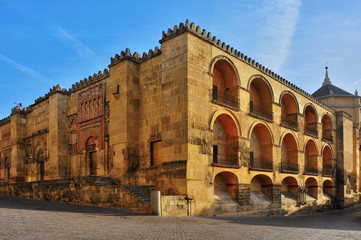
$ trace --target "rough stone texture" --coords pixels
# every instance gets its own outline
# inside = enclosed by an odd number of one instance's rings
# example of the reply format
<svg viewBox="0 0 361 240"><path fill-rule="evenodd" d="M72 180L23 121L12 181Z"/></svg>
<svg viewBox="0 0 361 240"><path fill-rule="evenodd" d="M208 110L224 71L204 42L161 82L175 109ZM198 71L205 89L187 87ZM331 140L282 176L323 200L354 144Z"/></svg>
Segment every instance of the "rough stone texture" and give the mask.
<svg viewBox="0 0 361 240"><path fill-rule="evenodd" d="M36 182L16 183L3 186L0 186L0 195L7 195L17 197L39 199L50 201L58 201L74 203L113 207L126 208L136 212L151 214L150 203L150 199L142 198L138 195L144 195L144 193L140 194L138 188L135 192L131 186L122 186L116 181L109 178L99 177L78 177L59 180L48 180Z"/></svg>
<svg viewBox="0 0 361 240"><path fill-rule="evenodd" d="M238 191L236 197L238 203L242 206L249 206L250 204L250 188L249 184L239 184L238 189L237 187Z"/></svg>
<svg viewBox="0 0 361 240"><path fill-rule="evenodd" d="M0 184L46 181L66 179L92 175L110 177L127 186L153 186L165 196L185 196L192 201L191 215L214 215L215 187L222 183L224 192L241 204L248 214L257 209L250 204L250 191L261 192L274 201L272 211L280 211L279 185L286 191L310 184L316 199L314 205L324 205L323 188L337 186L340 206L355 203L359 194L359 139L350 116L346 113L339 117L334 110L255 61L241 53L194 24L187 21L163 33L160 42L162 46L142 55L127 49L111 58L110 67L76 83L68 90L55 86L26 109L19 106L12 109L10 117L0 121L1 142ZM328 148L332 164L337 162L337 179L334 174L323 175L324 148ZM323 139L324 115L330 120L329 134L335 141ZM284 171L282 163L296 164L296 171ZM83 202L102 197L91 192L91 198L85 190ZM305 173L309 158L313 160L313 173ZM284 119L293 115L293 127L286 126ZM41 186L38 197L43 197L47 190ZM102 186L99 191L107 195L108 187ZM28 187L16 185L22 191L27 191ZM60 198L55 191L50 195L55 199ZM179 212L176 208L166 210L175 214ZM63 183L53 189L67 188ZM312 132L307 132L308 126L312 126ZM130 208L134 203L128 202Z"/></svg>
<svg viewBox="0 0 361 240"><path fill-rule="evenodd" d="M188 214L188 206L187 202L186 197L185 195L177 195L175 196L162 196L162 216L187 216Z"/></svg>

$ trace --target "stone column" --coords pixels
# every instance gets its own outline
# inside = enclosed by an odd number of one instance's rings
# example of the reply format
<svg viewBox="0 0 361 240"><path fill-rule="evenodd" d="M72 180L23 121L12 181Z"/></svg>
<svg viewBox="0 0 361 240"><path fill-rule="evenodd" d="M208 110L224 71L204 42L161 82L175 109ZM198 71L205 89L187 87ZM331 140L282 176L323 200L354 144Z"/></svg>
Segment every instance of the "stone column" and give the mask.
<svg viewBox="0 0 361 240"><path fill-rule="evenodd" d="M9 181L14 183L15 182L21 182L25 181L24 163L25 157L25 150L23 138L24 139L26 135L26 110L21 108L18 106L13 109L10 117L11 121L11 158L10 177Z"/></svg>
<svg viewBox="0 0 361 240"><path fill-rule="evenodd" d="M245 206L250 205L250 184L244 184L242 183L237 186L239 187L235 187L235 191L236 197L237 202L242 206Z"/></svg>
<svg viewBox="0 0 361 240"><path fill-rule="evenodd" d="M276 184L272 186L272 202L274 206L281 206L281 185L276 185Z"/></svg>

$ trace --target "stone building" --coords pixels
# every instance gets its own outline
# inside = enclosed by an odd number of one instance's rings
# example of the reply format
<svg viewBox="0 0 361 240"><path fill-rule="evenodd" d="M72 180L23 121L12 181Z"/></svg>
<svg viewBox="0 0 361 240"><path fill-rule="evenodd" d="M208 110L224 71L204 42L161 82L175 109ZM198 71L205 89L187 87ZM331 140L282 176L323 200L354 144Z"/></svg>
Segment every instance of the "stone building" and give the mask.
<svg viewBox="0 0 361 240"><path fill-rule="evenodd" d="M337 95L336 87L327 82L334 94L325 94L322 88L312 96L267 68L193 24L186 21L162 34L161 46L142 55L125 50L111 58L109 68L72 85L71 89L62 89L58 84L27 108L17 107L13 108L10 116L0 121L1 142L0 193L18 196L104 205L131 207L136 203L150 201L141 196L155 190L161 191L162 215L186 215L245 214L257 211L273 212L278 211L300 212L304 209L330 208L336 205L345 206L357 201L360 188L359 160L359 123L360 99L357 95L345 94ZM343 104L347 101L354 107L352 111Z"/></svg>

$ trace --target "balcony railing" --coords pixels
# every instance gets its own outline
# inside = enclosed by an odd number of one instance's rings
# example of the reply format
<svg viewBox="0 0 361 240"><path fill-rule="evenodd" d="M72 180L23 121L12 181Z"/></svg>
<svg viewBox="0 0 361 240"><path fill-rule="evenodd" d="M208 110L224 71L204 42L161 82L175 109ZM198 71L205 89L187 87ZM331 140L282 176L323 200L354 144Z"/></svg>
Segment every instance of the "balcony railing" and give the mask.
<svg viewBox="0 0 361 240"><path fill-rule="evenodd" d="M323 140L327 140L333 142L332 129L327 129L323 130L322 134L322 138Z"/></svg>
<svg viewBox="0 0 361 240"><path fill-rule="evenodd" d="M251 154L250 163L250 169L254 170L258 170L273 171L273 162L269 160L261 158L253 158Z"/></svg>
<svg viewBox="0 0 361 240"><path fill-rule="evenodd" d="M332 177L333 177L334 169L332 166L324 166L323 169L323 176Z"/></svg>
<svg viewBox="0 0 361 240"><path fill-rule="evenodd" d="M260 106L254 104L253 101L250 101L250 114L256 116L264 118L268 120L273 120L273 112Z"/></svg>
<svg viewBox="0 0 361 240"><path fill-rule="evenodd" d="M282 162L281 163L281 171L283 172L298 173L299 171L299 165L298 163Z"/></svg>
<svg viewBox="0 0 361 240"><path fill-rule="evenodd" d="M305 129L304 129L306 134L309 134L315 137L319 136L318 135L317 126L317 122L311 122L313 123L309 123L305 124Z"/></svg>
<svg viewBox="0 0 361 240"><path fill-rule="evenodd" d="M282 116L281 123L284 126L288 128L290 128L298 131L298 127L297 114L291 114L293 115Z"/></svg>
<svg viewBox="0 0 361 240"><path fill-rule="evenodd" d="M232 155L231 155L215 154L217 155L213 155L213 163L218 165L231 166L237 166L239 165L238 160L238 156L236 154Z"/></svg>
<svg viewBox="0 0 361 240"><path fill-rule="evenodd" d="M228 94L224 92L219 91L215 89L212 89L212 97L213 101L219 103L227 105L234 108L239 109L240 107L240 102L239 98L232 95Z"/></svg>
<svg viewBox="0 0 361 240"><path fill-rule="evenodd" d="M305 174L318 175L318 168L314 166L306 165L305 168Z"/></svg>

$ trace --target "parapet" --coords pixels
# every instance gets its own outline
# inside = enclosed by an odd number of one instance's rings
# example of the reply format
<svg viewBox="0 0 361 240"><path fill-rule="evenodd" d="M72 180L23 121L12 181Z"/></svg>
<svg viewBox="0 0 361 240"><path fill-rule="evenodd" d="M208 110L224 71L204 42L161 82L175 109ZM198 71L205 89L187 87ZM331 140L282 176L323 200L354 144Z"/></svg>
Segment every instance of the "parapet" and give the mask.
<svg viewBox="0 0 361 240"><path fill-rule="evenodd" d="M90 85L97 82L109 77L109 70L105 68L103 71L99 71L92 76L90 76L87 78L85 78L82 80L74 84L73 83L71 88L69 88L68 93L69 94L73 93Z"/></svg>
<svg viewBox="0 0 361 240"><path fill-rule="evenodd" d="M10 122L10 116L6 117L0 120L0 126L4 125L5 124Z"/></svg>
<svg viewBox="0 0 361 240"><path fill-rule="evenodd" d="M113 57L111 57L111 62L108 67L110 68L112 66L125 60L129 60L140 63L150 59L161 54L162 53L161 49L157 46L153 49L155 50L149 49L148 53L144 52L141 57L141 55L139 53L135 52L132 54L129 48L125 48L127 49L125 51L121 51L120 55L118 54L117 54Z"/></svg>
<svg viewBox="0 0 361 240"><path fill-rule="evenodd" d="M243 53L234 48L217 38L212 36L211 32L208 32L204 29L201 30L200 26L197 26L193 23L189 23L188 18L185 23L180 23L179 26L175 25L172 30L170 27L167 32L163 31L162 34L162 39L158 42L162 43L176 36L185 32L189 32L199 37L215 46L233 56L245 63L274 79L279 82L303 96L327 109L332 112L335 113L336 110L315 98L313 96L297 86L293 84L256 61L252 59Z"/></svg>
<svg viewBox="0 0 361 240"><path fill-rule="evenodd" d="M57 85L53 86L49 91L48 93L41 97L39 97L35 100L35 104L37 104L47 99L52 95L56 93L68 94L68 91L64 88L62 89L58 83Z"/></svg>

